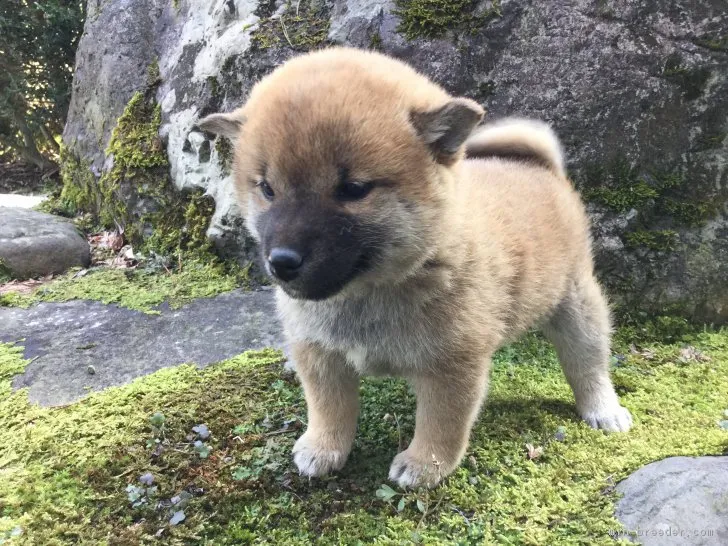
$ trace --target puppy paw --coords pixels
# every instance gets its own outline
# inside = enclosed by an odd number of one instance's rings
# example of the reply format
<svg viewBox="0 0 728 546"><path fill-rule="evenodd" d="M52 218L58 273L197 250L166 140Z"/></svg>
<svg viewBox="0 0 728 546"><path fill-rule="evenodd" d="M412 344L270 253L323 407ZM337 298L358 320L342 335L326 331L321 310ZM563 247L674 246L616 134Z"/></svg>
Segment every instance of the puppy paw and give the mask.
<svg viewBox="0 0 728 546"><path fill-rule="evenodd" d="M438 484L444 475L442 466L431 453L429 458L408 449L396 455L391 465L389 473L389 479L404 488L433 487Z"/></svg>
<svg viewBox="0 0 728 546"><path fill-rule="evenodd" d="M602 408L595 410L582 412L582 416L585 422L593 428L613 432L626 432L632 427L632 418L630 412L619 404L613 406L608 408Z"/></svg>
<svg viewBox="0 0 728 546"><path fill-rule="evenodd" d="M316 439L307 432L298 439L293 449L293 459L301 475L311 477L321 477L340 469L344 466L349 453L340 449L335 449Z"/></svg>

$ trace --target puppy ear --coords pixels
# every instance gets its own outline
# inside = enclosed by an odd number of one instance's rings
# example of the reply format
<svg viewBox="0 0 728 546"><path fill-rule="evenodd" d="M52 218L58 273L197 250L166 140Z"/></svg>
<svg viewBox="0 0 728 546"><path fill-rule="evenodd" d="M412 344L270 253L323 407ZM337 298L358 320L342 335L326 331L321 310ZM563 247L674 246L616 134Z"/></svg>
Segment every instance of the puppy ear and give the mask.
<svg viewBox="0 0 728 546"><path fill-rule="evenodd" d="M237 110L231 113L217 113L209 115L202 119L196 124L199 129L206 132L224 136L234 141L236 139L245 120L240 112Z"/></svg>
<svg viewBox="0 0 728 546"><path fill-rule="evenodd" d="M484 109L474 101L466 98L456 98L437 109L424 112L412 112L411 121L423 140L431 149L438 161L445 164L451 163L474 128L483 118L485 113Z"/></svg>

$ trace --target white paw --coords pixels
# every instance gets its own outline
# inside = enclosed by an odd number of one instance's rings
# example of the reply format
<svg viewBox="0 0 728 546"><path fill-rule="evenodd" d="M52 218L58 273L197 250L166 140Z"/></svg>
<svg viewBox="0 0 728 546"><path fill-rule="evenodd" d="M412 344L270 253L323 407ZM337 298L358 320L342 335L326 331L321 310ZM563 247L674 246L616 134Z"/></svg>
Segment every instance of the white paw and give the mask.
<svg viewBox="0 0 728 546"><path fill-rule="evenodd" d="M626 432L632 427L632 417L628 410L617 403L610 407L589 411L582 412L582 417L587 424L593 428L613 432Z"/></svg>
<svg viewBox="0 0 728 546"><path fill-rule="evenodd" d="M432 456L429 460L423 460L412 453L409 449L400 453L394 458L389 471L389 479L403 488L434 487L441 479L440 469Z"/></svg>
<svg viewBox="0 0 728 546"><path fill-rule="evenodd" d="M293 449L293 459L301 475L311 477L321 477L327 475L333 471L341 469L345 464L348 454L340 450L333 450L324 448L317 444L317 442L309 437L308 433L304 433L297 441Z"/></svg>
<svg viewBox="0 0 728 546"><path fill-rule="evenodd" d="M283 347L282 353L285 359L284 368L285 372L295 372L296 366L291 349L288 345Z"/></svg>
<svg viewBox="0 0 728 546"><path fill-rule="evenodd" d="M294 361L289 357L285 360L284 367L284 371L287 372L292 373L296 371L296 365Z"/></svg>

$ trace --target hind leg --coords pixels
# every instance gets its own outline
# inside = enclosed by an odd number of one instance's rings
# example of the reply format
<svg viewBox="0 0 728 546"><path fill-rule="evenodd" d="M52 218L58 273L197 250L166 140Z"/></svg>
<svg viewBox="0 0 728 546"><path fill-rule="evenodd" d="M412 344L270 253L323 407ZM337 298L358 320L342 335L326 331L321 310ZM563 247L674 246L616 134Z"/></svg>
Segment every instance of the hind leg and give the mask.
<svg viewBox="0 0 728 546"><path fill-rule="evenodd" d="M542 330L555 346L562 368L575 396L577 409L582 418L592 427L609 431L628 431L633 420L628 410L621 406L609 376L610 342L611 327L608 307L598 284L592 275L574 282L565 297Z"/></svg>

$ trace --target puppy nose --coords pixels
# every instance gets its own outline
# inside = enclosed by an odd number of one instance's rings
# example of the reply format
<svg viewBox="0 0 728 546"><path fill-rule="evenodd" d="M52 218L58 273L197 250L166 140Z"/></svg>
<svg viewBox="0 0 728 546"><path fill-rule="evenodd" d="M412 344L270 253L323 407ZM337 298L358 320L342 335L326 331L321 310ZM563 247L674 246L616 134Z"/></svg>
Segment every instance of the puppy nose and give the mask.
<svg viewBox="0 0 728 546"><path fill-rule="evenodd" d="M293 280L298 274L300 268L303 262L303 258L300 253L293 249L285 247L275 247L270 252L268 259L271 271L279 280L288 281Z"/></svg>

